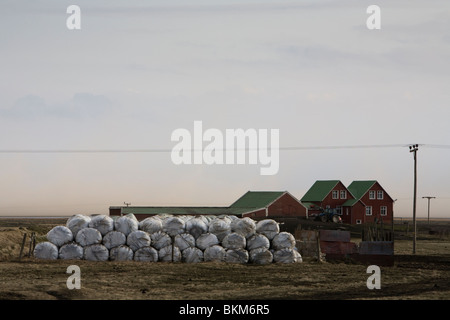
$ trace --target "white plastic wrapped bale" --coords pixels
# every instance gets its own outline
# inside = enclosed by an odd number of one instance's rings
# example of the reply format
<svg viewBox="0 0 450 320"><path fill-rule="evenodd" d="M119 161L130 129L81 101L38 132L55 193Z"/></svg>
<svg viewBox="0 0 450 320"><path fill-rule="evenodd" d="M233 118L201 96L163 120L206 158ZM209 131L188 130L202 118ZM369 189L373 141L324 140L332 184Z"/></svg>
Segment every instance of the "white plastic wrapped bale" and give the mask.
<svg viewBox="0 0 450 320"><path fill-rule="evenodd" d="M237 263L244 264L248 263L249 259L249 254L247 250L243 249L230 249L226 251L225 262L232 263Z"/></svg>
<svg viewBox="0 0 450 320"><path fill-rule="evenodd" d="M201 235L207 232L208 231L208 227L204 220L200 217L193 217L195 218L188 219L185 224L186 233L187 232L190 234L196 239Z"/></svg>
<svg viewBox="0 0 450 320"><path fill-rule="evenodd" d="M180 262L182 257L181 252L178 247L170 245L168 245L158 250L158 253L159 261L166 262ZM173 249L173 255L172 252L172 247Z"/></svg>
<svg viewBox="0 0 450 320"><path fill-rule="evenodd" d="M89 227L97 229L101 234L103 236L107 234L109 232L114 230L114 221L111 217L104 215L96 215L91 217L91 219L89 223Z"/></svg>
<svg viewBox="0 0 450 320"><path fill-rule="evenodd" d="M255 249L260 248L264 248L269 249L270 247L270 242L268 238L265 235L261 234L254 234L254 235L247 239L246 249L249 251Z"/></svg>
<svg viewBox="0 0 450 320"><path fill-rule="evenodd" d="M122 232L113 230L109 232L103 237L102 242L104 246L108 249L111 249L118 246L126 244L127 238Z"/></svg>
<svg viewBox="0 0 450 320"><path fill-rule="evenodd" d="M204 261L204 256L203 251L198 248L194 247L190 247L182 251L182 261L188 263L198 263Z"/></svg>
<svg viewBox="0 0 450 320"><path fill-rule="evenodd" d="M235 219L230 223L231 231L242 235L246 238L248 238L254 234L255 234L256 230L256 224L254 220L248 217L243 217L245 218Z"/></svg>
<svg viewBox="0 0 450 320"><path fill-rule="evenodd" d="M55 226L48 232L46 236L48 240L49 241L59 247L65 244L73 241L73 235L71 230L65 226Z"/></svg>
<svg viewBox="0 0 450 320"><path fill-rule="evenodd" d="M123 233L127 236L131 233L138 230L139 228L139 223L138 221L133 214L127 214L127 215L119 217L114 223L114 227L116 231L119 231Z"/></svg>
<svg viewBox="0 0 450 320"><path fill-rule="evenodd" d="M155 248L151 247L145 247L138 249L134 254L134 259L135 261L152 262L157 262L158 260L158 252Z"/></svg>
<svg viewBox="0 0 450 320"><path fill-rule="evenodd" d="M168 217L163 220L163 231L172 237L176 236L178 234L185 233L185 221L179 217Z"/></svg>
<svg viewBox="0 0 450 320"><path fill-rule="evenodd" d="M151 240L150 235L146 232L141 230L137 230L130 233L127 238L127 244L133 251L137 251L139 249L143 247L147 247L151 245Z"/></svg>
<svg viewBox="0 0 450 320"><path fill-rule="evenodd" d="M158 217L149 217L139 222L139 229L144 231L150 234L160 231L162 231L162 220Z"/></svg>
<svg viewBox="0 0 450 320"><path fill-rule="evenodd" d="M284 248L293 249L295 246L296 242L294 237L291 233L285 232L281 232L275 236L272 241L272 248L275 250L283 249Z"/></svg>
<svg viewBox="0 0 450 320"><path fill-rule="evenodd" d="M77 214L69 218L66 223L66 227L67 227L71 230L74 237L75 238L79 230L89 227L89 223L91 219L91 217L85 215Z"/></svg>
<svg viewBox="0 0 450 320"><path fill-rule="evenodd" d="M44 241L46 242L41 242L37 244L36 244L35 248L33 252L35 258L39 259L54 260L58 259L59 254L58 247L54 244L48 241Z"/></svg>
<svg viewBox="0 0 450 320"><path fill-rule="evenodd" d="M81 229L77 234L75 241L82 246L88 246L94 244L98 244L102 242L102 237L101 233L97 229L88 227L88 228Z"/></svg>
<svg viewBox="0 0 450 320"><path fill-rule="evenodd" d="M222 246L218 245L214 245L205 249L204 254L204 260L206 261L221 262L225 261L226 251Z"/></svg>
<svg viewBox="0 0 450 320"><path fill-rule="evenodd" d="M232 221L228 218L224 217L225 218L217 218L210 221L208 227L208 232L216 235L220 243L221 242L222 242L226 235L227 235L232 232L231 231L230 222Z"/></svg>
<svg viewBox="0 0 450 320"><path fill-rule="evenodd" d="M167 233L159 231L150 235L151 241L152 246L156 249L159 250L164 247L169 246L173 243L172 242L171 238Z"/></svg>
<svg viewBox="0 0 450 320"><path fill-rule="evenodd" d="M254 249L253 249L249 251L250 262L256 264L268 264L272 263L273 259L273 255L269 249L262 247Z"/></svg>
<svg viewBox="0 0 450 320"><path fill-rule="evenodd" d="M269 240L273 240L273 238L280 232L279 223L272 219L263 219L265 220L261 220L256 223L256 232L262 234L264 234Z"/></svg>
<svg viewBox="0 0 450 320"><path fill-rule="evenodd" d="M200 250L204 250L209 247L215 245L219 244L219 242L216 236L217 235L215 235L211 233L205 233L201 235L196 239L196 247L200 249Z"/></svg>
<svg viewBox="0 0 450 320"><path fill-rule="evenodd" d="M246 245L246 239L243 235L236 233L232 232L226 236L225 237L222 242L222 246L227 249L245 249Z"/></svg>
<svg viewBox="0 0 450 320"><path fill-rule="evenodd" d="M302 258L300 254L297 250L290 248L284 248L274 251L273 256L273 258L274 262L281 263L289 263L302 262Z"/></svg>
<svg viewBox="0 0 450 320"><path fill-rule="evenodd" d="M70 243L63 245L59 250L59 257L60 259L73 260L78 260L83 258L84 251L82 246L79 245L75 243Z"/></svg>
<svg viewBox="0 0 450 320"><path fill-rule="evenodd" d="M88 246L84 247L84 258L85 260L94 261L107 261L109 257L109 251L104 245L100 244L95 244Z"/></svg>
<svg viewBox="0 0 450 320"><path fill-rule="evenodd" d="M134 254L133 250L129 247L125 245L120 245L122 246L115 247L111 249L109 253L109 257L111 261L124 261L133 260Z"/></svg>
<svg viewBox="0 0 450 320"><path fill-rule="evenodd" d="M190 247L195 247L195 241L196 243L194 236L188 233L183 233L175 236L174 241L175 246L176 246L182 251Z"/></svg>

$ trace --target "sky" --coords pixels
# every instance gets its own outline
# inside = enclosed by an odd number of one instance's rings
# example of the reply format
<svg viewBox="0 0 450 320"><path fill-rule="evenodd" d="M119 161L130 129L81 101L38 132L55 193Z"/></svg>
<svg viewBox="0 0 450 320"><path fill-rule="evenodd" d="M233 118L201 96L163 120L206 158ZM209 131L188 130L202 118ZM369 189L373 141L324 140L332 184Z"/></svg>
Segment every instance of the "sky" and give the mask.
<svg viewBox="0 0 450 320"><path fill-rule="evenodd" d="M108 214L108 207L130 203L137 206L167 205L228 206L248 190L288 191L299 200L316 180L340 180L347 186L354 180L377 180L395 201L395 216L412 217L414 160L407 145L419 143L418 164L417 216L427 216L427 202L422 196L436 196L431 202L431 217L449 217L450 195L450 5L448 1L403 0L397 1L326 0L304 1L247 0L59 1L6 1L0 7L0 216L39 215ZM204 130L211 128L224 132L229 129L279 130L279 170L274 175L260 175L260 164L173 164L170 151L176 144L170 137L179 127L194 133L194 121L201 121ZM66 24L71 15L66 10L73 3L81 9L80 29L70 30ZM373 4L380 6L380 29L369 30L367 7ZM12 152L17 151L108 150L121 152ZM129 150L152 150L156 152L125 152Z"/></svg>

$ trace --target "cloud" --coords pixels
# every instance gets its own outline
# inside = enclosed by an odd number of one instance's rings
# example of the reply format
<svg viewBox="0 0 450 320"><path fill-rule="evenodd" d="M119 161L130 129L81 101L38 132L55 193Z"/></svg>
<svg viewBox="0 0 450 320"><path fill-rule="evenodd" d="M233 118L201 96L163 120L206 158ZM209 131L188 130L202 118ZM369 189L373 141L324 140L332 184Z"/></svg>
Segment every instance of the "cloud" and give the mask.
<svg viewBox="0 0 450 320"><path fill-rule="evenodd" d="M66 118L73 119L96 118L107 114L112 110L113 106L112 102L106 97L102 95L95 95L91 93L76 93L72 98L58 103L48 104L45 99L37 95L29 94L18 99L11 108L2 110L0 110L0 117L18 119L23 119L34 120L37 118Z"/></svg>

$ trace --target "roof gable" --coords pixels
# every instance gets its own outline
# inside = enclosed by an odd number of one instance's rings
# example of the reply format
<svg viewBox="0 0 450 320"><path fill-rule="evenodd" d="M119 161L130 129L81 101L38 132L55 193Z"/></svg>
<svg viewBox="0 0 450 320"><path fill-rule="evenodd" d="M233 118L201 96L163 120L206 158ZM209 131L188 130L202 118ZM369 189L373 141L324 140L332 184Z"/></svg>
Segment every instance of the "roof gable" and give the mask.
<svg viewBox="0 0 450 320"><path fill-rule="evenodd" d="M353 181L348 187L348 189L353 196L358 200L362 198L377 181L375 180L365 180L363 181Z"/></svg>
<svg viewBox="0 0 450 320"><path fill-rule="evenodd" d="M323 201L325 198L331 191L340 181L338 180L317 180L313 185L301 199L302 202L306 202Z"/></svg>
<svg viewBox="0 0 450 320"><path fill-rule="evenodd" d="M286 192L280 191L275 192L273 191L249 191L242 196L229 207L232 208L265 208L281 196Z"/></svg>

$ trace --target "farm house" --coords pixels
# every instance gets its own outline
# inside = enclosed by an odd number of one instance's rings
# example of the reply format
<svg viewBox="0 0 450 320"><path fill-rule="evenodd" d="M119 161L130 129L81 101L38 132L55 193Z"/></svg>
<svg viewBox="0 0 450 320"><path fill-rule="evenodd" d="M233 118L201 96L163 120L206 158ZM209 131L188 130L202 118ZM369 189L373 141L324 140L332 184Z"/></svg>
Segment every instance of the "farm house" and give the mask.
<svg viewBox="0 0 450 320"><path fill-rule="evenodd" d="M249 191L242 196L228 207L198 207L150 206L112 206L109 208L110 216L121 216L132 212L139 221L151 216L161 214L184 215L234 215L239 217L262 218L293 217L307 217L307 209L299 200L286 191Z"/></svg>
<svg viewBox="0 0 450 320"><path fill-rule="evenodd" d="M333 209L340 215L344 223L353 224L361 224L375 221L376 220L391 223L393 220L393 207L394 201L391 196L387 193L378 181L374 180L369 180L353 181L347 188L340 180L318 180L313 185L301 199L301 201L308 209L309 216L313 216L319 213L323 209Z"/></svg>

